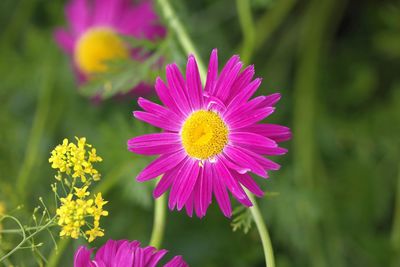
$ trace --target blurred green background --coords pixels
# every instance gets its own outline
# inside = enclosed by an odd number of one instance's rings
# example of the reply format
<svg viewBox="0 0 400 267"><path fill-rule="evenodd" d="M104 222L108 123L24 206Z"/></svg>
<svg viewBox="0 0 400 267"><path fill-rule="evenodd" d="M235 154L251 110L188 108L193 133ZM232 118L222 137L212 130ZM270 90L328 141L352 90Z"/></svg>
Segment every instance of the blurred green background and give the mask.
<svg viewBox="0 0 400 267"><path fill-rule="evenodd" d="M242 3L229 0L211 0L191 1L175 0L171 3L206 62L213 47L219 49L220 65L234 53L241 53L246 63L255 64L256 75L264 79L258 94L280 92L283 96L274 115L267 120L293 128L294 139L282 145L290 150L288 155L275 159L282 164L282 170L270 174L270 180L256 179L269 194L259 202L270 232L278 266L336 266L400 266L400 8L399 1L305 0L250 0L254 27L243 17L239 18ZM135 98L109 99L97 105L79 93L68 59L55 44L52 34L54 27L66 25L63 11L65 0L1 0L0 7L0 201L4 202L8 211L28 224L34 207L39 204L38 196L42 196L53 210L53 197L50 186L54 173L47 162L51 149L65 137L85 136L96 148L105 161L98 166L103 175L101 189L106 191L110 215L103 220L107 235L93 243L99 247L107 239L136 239L148 244L152 225L152 183L138 184L134 177L151 160L126 151L126 141L131 137L154 131L151 127L133 119L131 112L137 108ZM214 201L205 219L189 218L185 213L169 212L163 247L170 250L170 255L182 255L191 266L264 266L262 247L255 226L246 235L241 231L233 232L229 220L223 216ZM30 249L17 251L10 259L15 266L38 266ZM57 266L71 266L74 250L82 241L59 243L66 247ZM168 57L183 67L186 56L177 41ZM46 242L40 250L48 258L55 248L47 233L39 237ZM18 237L7 235L0 238L0 247L5 250L18 243ZM15 210L18 205L23 205L22 210Z"/></svg>

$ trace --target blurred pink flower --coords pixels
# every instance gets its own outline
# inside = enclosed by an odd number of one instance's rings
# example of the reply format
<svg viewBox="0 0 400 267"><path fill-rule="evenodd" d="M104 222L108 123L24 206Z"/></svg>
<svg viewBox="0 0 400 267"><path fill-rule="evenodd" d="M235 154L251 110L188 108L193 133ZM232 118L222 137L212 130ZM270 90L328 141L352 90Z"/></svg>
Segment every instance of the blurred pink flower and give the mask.
<svg viewBox="0 0 400 267"><path fill-rule="evenodd" d="M155 87L157 93L164 106L159 105L139 97L138 104L145 111L134 111L134 117L164 130L164 132L144 135L130 139L128 143L128 149L133 152L145 155L162 155L151 163L138 175L137 180L141 182L162 176L155 189L153 194L157 199L170 188L169 201L169 208L181 210L184 206L190 217L194 211L199 218L205 215L214 195L224 215L230 218L232 210L227 188L239 202L246 206L253 206L243 188L244 187L257 196L262 197L264 193L249 174L250 171L264 178L268 177L267 171L280 169L280 165L264 157L272 155L284 155L288 150L277 146L279 142L285 141L291 138L291 131L288 127L272 124L260 124L259 122L274 112L274 105L280 100L280 94L276 93L268 96L260 96L250 99L261 84L261 79L257 78L253 80L254 66L248 66L242 71L243 64L236 55L230 58L218 76L218 61L216 48L211 54L205 86L203 90L196 61L193 56L189 56L186 69L186 80L182 75L176 64L167 65L166 70L167 85L158 77Z"/></svg>
<svg viewBox="0 0 400 267"><path fill-rule="evenodd" d="M118 59L132 58L134 60L142 60L138 48L134 49L129 48L120 35L130 36L139 39L155 40L165 36L166 31L164 27L159 24L158 18L153 9L151 1L147 0L140 1L135 4L129 0L71 0L67 5L65 11L69 25L68 29L63 29L59 28L55 30L55 38L60 47L71 57L75 71L77 75L79 83L84 82L93 75L107 71L107 61ZM137 92L146 91L149 87L142 83L137 86Z"/></svg>

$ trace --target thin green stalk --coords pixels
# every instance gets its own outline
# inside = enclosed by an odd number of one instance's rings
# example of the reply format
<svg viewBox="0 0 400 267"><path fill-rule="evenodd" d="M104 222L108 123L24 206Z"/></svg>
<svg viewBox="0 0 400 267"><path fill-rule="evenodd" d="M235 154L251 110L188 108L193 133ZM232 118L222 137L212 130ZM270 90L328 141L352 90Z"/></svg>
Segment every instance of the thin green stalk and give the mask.
<svg viewBox="0 0 400 267"><path fill-rule="evenodd" d="M153 227L150 241L149 245L159 249L161 245L163 238L165 228L166 214L166 198L165 194L155 200L155 204L154 217Z"/></svg>
<svg viewBox="0 0 400 267"><path fill-rule="evenodd" d="M294 178L294 182L298 188L304 192L317 192L316 188L324 188L317 185L319 181L315 179L316 175L315 169L316 155L315 129L317 96L318 88L318 80L320 68L320 59L323 54L325 45L333 31L332 26L333 22L337 17L337 12L343 1L328 0L324 1L315 0L310 2L305 14L304 19L300 25L300 35L298 55L298 63L295 80L294 89L294 105L293 112L294 122L293 130L294 134L293 145L294 167L295 173ZM324 244L321 231L319 227L320 219L312 217L314 207L313 202L307 199L301 199L296 204L296 211L299 218L299 224L304 231L304 237L307 237L302 244L306 251L312 251L314 255L310 258L311 266L327 266L326 256L324 254Z"/></svg>
<svg viewBox="0 0 400 267"><path fill-rule="evenodd" d="M186 30L178 18L178 17L170 4L168 0L157 0L158 3L163 13L165 19L171 29L175 32L179 42L184 50L188 54L193 54L196 58L202 81L205 81L206 75L205 67L201 60L199 55L192 41L189 37Z"/></svg>
<svg viewBox="0 0 400 267"><path fill-rule="evenodd" d="M255 29L252 16L250 1L246 0L236 0L236 7L243 36L243 43L242 48L240 54L244 63L248 63L249 62L254 51L255 39Z"/></svg>
<svg viewBox="0 0 400 267"><path fill-rule="evenodd" d="M261 213L259 209L255 199L252 194L252 193L245 189L246 192L250 199L253 204L253 206L249 208L250 210L258 230L262 243L265 259L266 263L266 267L275 267L275 263L273 249L270 237L265 223Z"/></svg>
<svg viewBox="0 0 400 267"><path fill-rule="evenodd" d="M269 10L257 21L256 26L256 32L257 37L255 41L255 48L256 50L260 49L265 42L269 39L274 31L280 26L294 6L297 1L295 0L279 0L281 1L276 1L274 6Z"/></svg>
<svg viewBox="0 0 400 267"><path fill-rule="evenodd" d="M4 261L7 258L17 251L17 250L21 248L23 244L41 232L46 229L52 224L53 224L56 217L54 217L51 219L44 225L37 229L38 230L28 236L26 236L26 232L24 231L23 227L18 220L17 221L14 217L6 215L5 217L7 217L15 220L21 229L22 237L22 239L20 243L5 255L4 256L0 258L0 262Z"/></svg>
<svg viewBox="0 0 400 267"><path fill-rule="evenodd" d="M58 266L58 263L63 251L67 248L69 243L71 239L70 238L67 238L63 239L59 239L57 243L56 247L50 255L50 256L48 259L47 265L45 266L52 267Z"/></svg>
<svg viewBox="0 0 400 267"><path fill-rule="evenodd" d="M394 216L392 229L391 236L391 242L394 254L392 255L395 255L392 261L393 262L392 266L396 266L400 261L400 249L400 166L399 164L399 169L397 185L396 194L396 199L394 211Z"/></svg>
<svg viewBox="0 0 400 267"><path fill-rule="evenodd" d="M50 61L45 64L42 71L42 80L41 89L38 95L38 101L37 108L35 113L32 127L27 143L27 148L23 162L16 182L18 191L20 197L25 198L26 194L24 191L26 188L27 183L29 178L33 172L33 168L37 162L41 138L43 134L45 129L46 123L49 113L51 100L51 94L53 86L53 76L52 72L54 68L52 66L52 62Z"/></svg>
<svg viewBox="0 0 400 267"><path fill-rule="evenodd" d="M20 233L22 234L25 230L25 232L30 231L34 231L39 229L43 226L36 226L34 227L26 227L22 229L6 229L0 230L0 234L15 234ZM57 225L54 221L54 224L47 226L50 227Z"/></svg>

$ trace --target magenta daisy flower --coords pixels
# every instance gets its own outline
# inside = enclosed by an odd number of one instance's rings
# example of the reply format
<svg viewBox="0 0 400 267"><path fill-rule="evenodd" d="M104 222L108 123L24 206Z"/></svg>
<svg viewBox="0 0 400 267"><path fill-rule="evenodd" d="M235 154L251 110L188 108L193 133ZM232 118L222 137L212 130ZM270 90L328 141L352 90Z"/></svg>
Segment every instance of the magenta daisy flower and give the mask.
<svg viewBox="0 0 400 267"><path fill-rule="evenodd" d="M95 74L102 73L107 71L107 61L119 59L124 59L131 58L135 60L141 60L137 49L130 49L122 39L121 35L131 36L137 39L145 39L152 40L165 36L165 28L158 24L158 19L149 0L144 0L134 5L132 0L71 0L66 7L66 16L69 23L69 30L59 29L55 30L55 37L57 42L67 54L71 56L79 81L83 82Z"/></svg>
<svg viewBox="0 0 400 267"><path fill-rule="evenodd" d="M242 71L243 64L236 55L229 59L218 77L218 66L217 49L211 54L205 86L203 90L196 61L192 55L188 57L185 80L175 63L166 67L167 85L158 77L155 85L156 91L164 106L159 105L139 97L138 104L145 110L133 112L136 118L163 129L162 133L147 134L128 140L128 149L133 152L145 155L161 155L138 174L137 180L141 182L162 176L153 193L154 197L158 198L170 188L169 201L169 208L181 210L184 206L191 217L194 211L199 218L205 215L214 195L224 215L230 218L232 211L228 190L241 203L246 206L252 205L243 188L247 189L260 198L264 193L249 174L250 172L267 179L269 170L278 170L281 166L263 156L286 154L287 150L278 146L279 142L285 141L291 138L290 128L278 125L258 123L275 111L274 105L280 98L280 93L267 96L260 96L250 99L262 82L260 78L253 79L254 67L249 65Z"/></svg>
<svg viewBox="0 0 400 267"><path fill-rule="evenodd" d="M105 267L155 267L168 251L163 249L158 251L153 247L149 246L144 248L140 247L140 242L136 241L130 242L126 240L109 240L106 244L101 247L100 246L92 261L91 256L93 249L89 249L84 246L79 247L75 252L74 261L74 267L94 267L98 266ZM163 266L166 267L186 267L188 266L182 258L181 256L176 256Z"/></svg>

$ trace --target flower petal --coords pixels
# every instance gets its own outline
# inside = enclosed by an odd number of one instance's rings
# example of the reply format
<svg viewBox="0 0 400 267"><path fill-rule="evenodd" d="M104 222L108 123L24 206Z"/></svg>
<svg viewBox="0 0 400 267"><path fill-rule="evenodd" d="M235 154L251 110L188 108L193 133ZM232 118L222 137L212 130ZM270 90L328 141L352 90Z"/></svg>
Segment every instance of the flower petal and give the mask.
<svg viewBox="0 0 400 267"><path fill-rule="evenodd" d="M160 175L173 168L179 163L186 158L186 154L181 151L180 151L170 154L164 154L162 155L151 163L144 169L139 174L136 179L138 180L136 181L143 182L152 179Z"/></svg>
<svg viewBox="0 0 400 267"><path fill-rule="evenodd" d="M177 114L182 116L186 116L186 114L181 111L178 107L176 102L172 99L172 97L169 92L170 90L165 84L160 77L157 77L155 85L155 89L158 96L164 105L168 107L169 109Z"/></svg>
<svg viewBox="0 0 400 267"><path fill-rule="evenodd" d="M186 87L185 82L181 73L179 69L176 64L169 64L166 68L166 75L168 83L169 91L170 95L173 100L177 105L177 107L181 110L183 114L188 115L191 111L191 107L186 94Z"/></svg>
<svg viewBox="0 0 400 267"><path fill-rule="evenodd" d="M174 152L183 149L180 140L179 134L173 133L157 133L153 134L149 134L136 137L128 140L128 149L133 152L140 154L149 155L166 154Z"/></svg>
<svg viewBox="0 0 400 267"><path fill-rule="evenodd" d="M259 197L263 197L264 196L264 192L261 189L253 179L250 175L246 174L233 173L234 176L238 181L240 183L250 191L250 192Z"/></svg>
<svg viewBox="0 0 400 267"><path fill-rule="evenodd" d="M246 195L240 185L234 178L231 173L226 167L224 163L224 160L221 158L220 160L215 166L216 173L219 178L228 188L235 197L235 198L239 199L243 199L247 196Z"/></svg>
<svg viewBox="0 0 400 267"><path fill-rule="evenodd" d="M233 84L232 87L230 96L228 96L227 102L229 103L234 97L243 91L243 88L246 88L255 74L254 65L249 65L251 66L246 67L239 75Z"/></svg>
<svg viewBox="0 0 400 267"><path fill-rule="evenodd" d="M274 148L278 146L276 142L273 140L258 134L249 132L231 132L229 135L229 140L234 144L239 144L250 145L255 147L264 148Z"/></svg>
<svg viewBox="0 0 400 267"><path fill-rule="evenodd" d="M208 69L206 82L204 91L211 95L214 94L215 88L216 83L218 75L218 56L217 49L213 49L211 54L210 57Z"/></svg>
<svg viewBox="0 0 400 267"><path fill-rule="evenodd" d="M193 55L192 55L190 56L189 56L187 64L186 77L189 100L193 109L196 110L202 107L202 99L203 101L202 92L202 86L198 68L197 63Z"/></svg>
<svg viewBox="0 0 400 267"><path fill-rule="evenodd" d="M255 124L257 125L252 125L244 128L241 130L246 131L257 132L257 133L267 137L276 141L277 142L282 142L291 139L292 135L290 128L284 126L273 124Z"/></svg>
<svg viewBox="0 0 400 267"><path fill-rule="evenodd" d="M221 180L221 177L218 177L215 170L212 170L213 174L213 179L212 177L214 195L221 210L226 217L230 218L232 214L232 209L228 193L225 186Z"/></svg>
<svg viewBox="0 0 400 267"><path fill-rule="evenodd" d="M57 28L54 33L54 37L59 46L67 53L70 54L72 54L74 49L74 39L72 35L71 37L71 34L63 29Z"/></svg>
<svg viewBox="0 0 400 267"><path fill-rule="evenodd" d="M251 156L247 153L245 153L244 149L239 147L227 146L225 149L224 154L226 158L238 165L243 167L245 169L249 169L256 174L262 177L266 177L268 175L267 174L263 166Z"/></svg>
<svg viewBox="0 0 400 267"><path fill-rule="evenodd" d="M141 111L134 111L133 113L134 117L140 120L148 123L159 128L163 129L168 131L179 132L181 127L180 126L177 122L170 118L166 117L164 117L150 113Z"/></svg>

